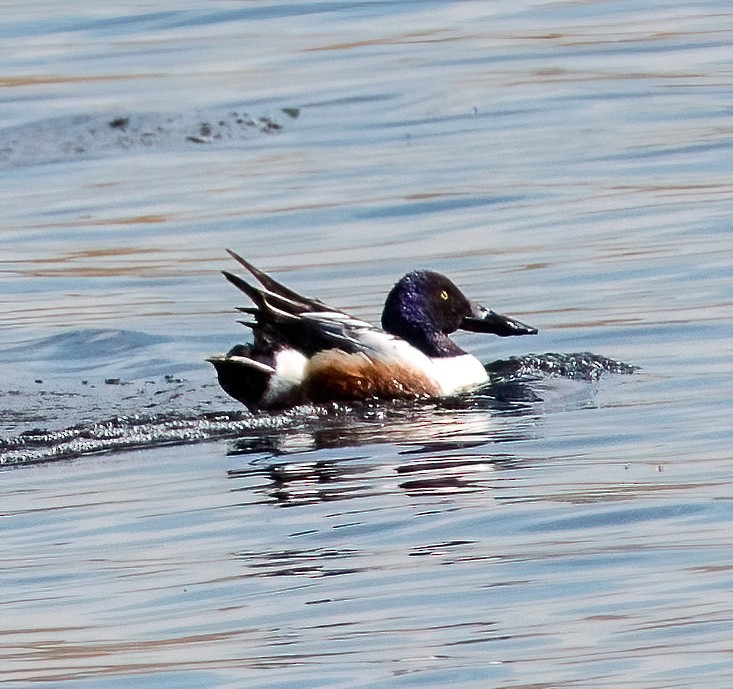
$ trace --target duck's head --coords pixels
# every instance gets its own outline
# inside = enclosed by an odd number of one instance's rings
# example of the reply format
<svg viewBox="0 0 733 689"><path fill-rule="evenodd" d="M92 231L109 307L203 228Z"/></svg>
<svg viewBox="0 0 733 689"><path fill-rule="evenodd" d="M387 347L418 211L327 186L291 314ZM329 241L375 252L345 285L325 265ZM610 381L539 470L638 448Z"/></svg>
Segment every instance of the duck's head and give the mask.
<svg viewBox="0 0 733 689"><path fill-rule="evenodd" d="M382 316L382 325L384 330L405 340L430 357L453 356L466 353L447 337L459 329L476 332L492 333L502 337L535 334L537 330L518 321L490 310L468 299L450 279L440 273L424 270L418 270L407 274L393 287L387 297Z"/></svg>

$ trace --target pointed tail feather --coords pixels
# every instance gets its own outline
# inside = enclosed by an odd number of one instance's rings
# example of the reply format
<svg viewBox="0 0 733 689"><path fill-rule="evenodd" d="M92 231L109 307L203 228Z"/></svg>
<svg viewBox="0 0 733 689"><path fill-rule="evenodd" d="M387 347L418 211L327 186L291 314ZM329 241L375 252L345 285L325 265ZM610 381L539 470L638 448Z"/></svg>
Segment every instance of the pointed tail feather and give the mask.
<svg viewBox="0 0 733 689"><path fill-rule="evenodd" d="M297 303L303 307L303 310L317 310L322 309L325 305L320 301L303 296L283 285L247 261L235 252L227 248L228 253L254 276L260 283L264 287L271 293Z"/></svg>
<svg viewBox="0 0 733 689"><path fill-rule="evenodd" d="M263 312L267 312L271 315L275 314L288 317L296 316L309 311L309 306L293 300L265 289L254 287L238 276L227 271L222 271L222 273L228 280L252 299L257 306L257 310L240 307L240 310L250 313L254 313L258 310Z"/></svg>
<svg viewBox="0 0 733 689"><path fill-rule="evenodd" d="M266 303L262 291L248 283L238 276L227 271L222 271L222 273L228 281L249 296L259 309L266 308Z"/></svg>

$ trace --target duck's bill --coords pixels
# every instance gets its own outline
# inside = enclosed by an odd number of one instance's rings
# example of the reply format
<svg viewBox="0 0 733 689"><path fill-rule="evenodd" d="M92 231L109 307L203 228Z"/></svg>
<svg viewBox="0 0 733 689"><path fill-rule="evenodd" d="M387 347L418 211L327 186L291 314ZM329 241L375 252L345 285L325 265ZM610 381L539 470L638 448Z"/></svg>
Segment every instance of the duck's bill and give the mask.
<svg viewBox="0 0 733 689"><path fill-rule="evenodd" d="M464 318L461 324L461 328L468 331L494 334L501 337L527 335L537 334L537 329L509 317L484 308L484 307L477 306L474 311L474 315L470 316Z"/></svg>

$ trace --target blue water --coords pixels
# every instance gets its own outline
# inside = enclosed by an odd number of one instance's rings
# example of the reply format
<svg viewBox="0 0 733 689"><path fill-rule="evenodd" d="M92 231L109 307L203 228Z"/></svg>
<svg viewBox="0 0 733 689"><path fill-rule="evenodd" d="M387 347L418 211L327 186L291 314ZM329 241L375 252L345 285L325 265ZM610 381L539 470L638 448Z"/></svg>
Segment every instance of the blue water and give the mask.
<svg viewBox="0 0 733 689"><path fill-rule="evenodd" d="M460 687L729 688L733 683L730 649L733 263L728 5L721 2L557 2L157 3L153 8L129 2L95 8L73 0L64 4L17 2L3 8L0 115L0 426L2 570L0 679L6 686L87 687ZM205 358L247 338L233 309L244 302L218 271L232 268L228 246L295 289L376 322L387 290L405 271L424 266L449 274L471 297L540 329L536 337L502 339L464 333L458 341L486 363L529 354L591 352L640 367L636 374L544 375L454 404L301 410L254 418L221 393Z"/></svg>

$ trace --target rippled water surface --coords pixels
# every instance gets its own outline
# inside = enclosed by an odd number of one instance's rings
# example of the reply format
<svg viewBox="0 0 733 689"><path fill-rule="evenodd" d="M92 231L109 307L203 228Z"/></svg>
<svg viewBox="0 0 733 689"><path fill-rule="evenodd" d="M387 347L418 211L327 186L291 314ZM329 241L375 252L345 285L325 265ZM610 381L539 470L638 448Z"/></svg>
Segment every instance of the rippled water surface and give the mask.
<svg viewBox="0 0 733 689"><path fill-rule="evenodd" d="M603 687L728 689L733 686L732 623L733 216L730 15L728 3L631 2L121 2L95 7L72 1L4 3L0 35L0 510L1 561L0 680L5 686L88 687ZM305 408L255 417L221 394L205 357L246 338L233 309L243 301L218 272L232 268L228 246L298 290L376 322L386 290L407 270L425 266L447 273L473 298L538 327L537 337L501 339L464 333L459 342L487 363L515 356L543 365L464 400L440 404ZM633 364L637 372L604 372L595 355Z"/></svg>

